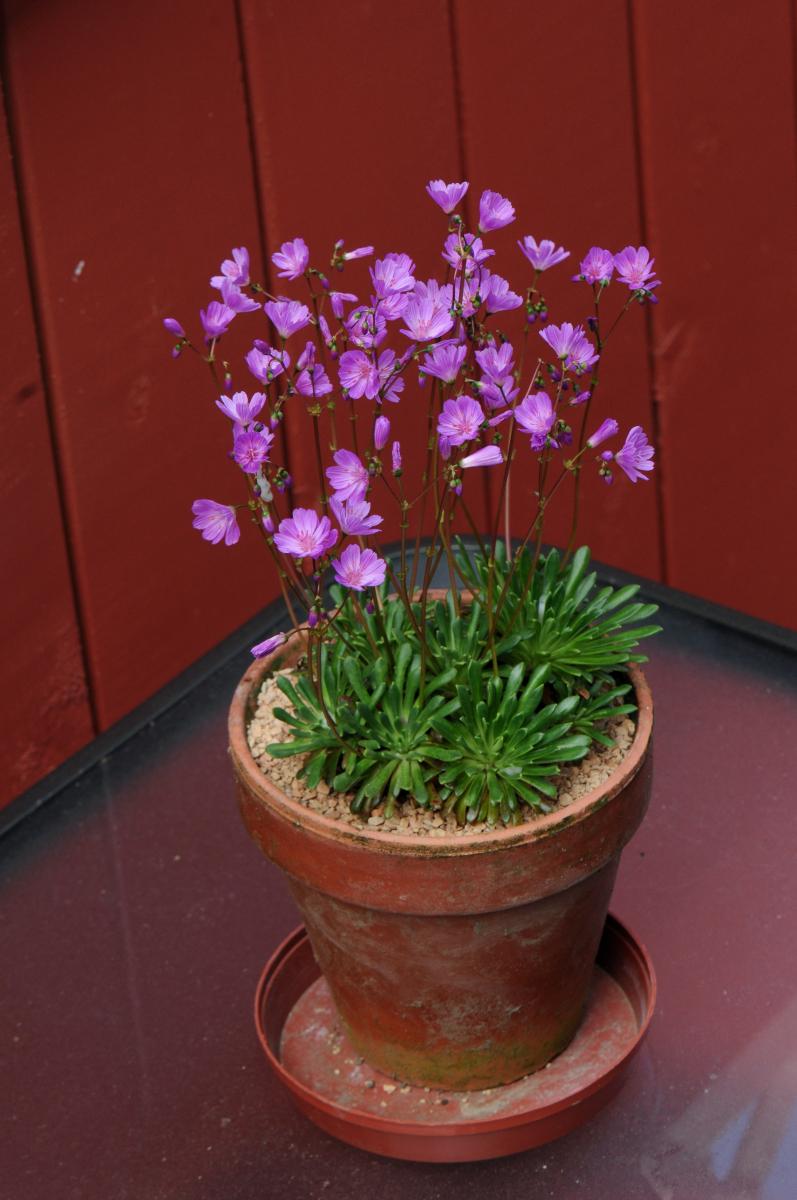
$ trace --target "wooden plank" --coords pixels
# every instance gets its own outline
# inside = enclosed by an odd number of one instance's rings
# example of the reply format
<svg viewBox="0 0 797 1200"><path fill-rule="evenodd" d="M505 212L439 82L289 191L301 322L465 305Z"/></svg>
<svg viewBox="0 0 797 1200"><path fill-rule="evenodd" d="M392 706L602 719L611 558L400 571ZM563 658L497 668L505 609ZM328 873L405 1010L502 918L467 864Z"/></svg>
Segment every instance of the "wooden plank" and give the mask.
<svg viewBox="0 0 797 1200"><path fill-rule="evenodd" d="M196 362L172 362L161 317L180 316L197 336L199 303L211 298L208 275L234 244L257 248L257 222L234 0L180 0L118 5L89 0L77 6L60 0L42 6L11 0L7 7L7 53L17 121L22 174L53 394L56 431L87 646L101 728L107 727L274 597L278 590L272 566L253 537L243 537L235 549L209 546L191 527L191 502L200 495L233 502L243 499L238 471L227 461L228 428L212 404L214 390ZM252 325L242 340L251 344Z"/></svg>
<svg viewBox="0 0 797 1200"><path fill-rule="evenodd" d="M0 722L3 766L0 776L0 808L92 739L93 731L80 639L73 597L27 273L3 98L0 90L0 293L3 297L4 366L0 404L0 512L3 516L0 543L0 626L3 630L3 653L0 657Z"/></svg>
<svg viewBox="0 0 797 1200"><path fill-rule="evenodd" d="M378 252L407 251L416 260L418 278L443 277L440 254L446 231L445 219L424 191L429 178L461 179L448 5L440 0L414 0L393 6L372 1L325 7L304 0L287 5L271 0L244 0L242 11L252 102L256 152L270 253L286 239L302 235L311 247L312 261L326 268L335 239L345 238L347 246L374 244ZM401 404L385 407L392 422L391 434L401 440L409 479L421 471L426 405L412 368ZM291 448L296 468L296 500L315 503L319 492L309 419L298 403L288 413ZM373 259L351 264L341 276L331 275L333 284L366 300L371 290L367 267ZM275 281L287 295L301 296L300 285ZM397 537L399 524L390 517L384 526L388 537ZM392 515L392 500L380 509ZM301 61L301 80L297 79L297 54Z"/></svg>
<svg viewBox="0 0 797 1200"><path fill-rule="evenodd" d="M487 12L480 0L456 0L454 7L463 98L466 161L475 197L487 186L510 198L519 214L515 223L491 235L497 272L506 275L518 293L530 283L530 270L515 241L525 235L550 238L572 251L569 260L542 277L551 322L580 321L590 314L591 297L586 285L569 282L583 254L594 244L616 251L642 241L626 6L621 0L607 0L597 12L589 0L572 0L556 5L529 4L526 0L502 0ZM631 485L623 478L607 489L591 466L586 472L580 537L601 560L658 579L661 574L656 483ZM644 312L634 308L622 322L606 352L595 411L597 422L611 414L626 428L637 423L651 431L653 408ZM560 509L552 505L545 538L566 541L570 515L569 503ZM535 504L515 491L512 516L518 533L525 529ZM622 306L628 291L615 283L603 301L611 311ZM546 348L533 330L529 347ZM519 322L503 321L509 329L519 330Z"/></svg>
<svg viewBox="0 0 797 1200"><path fill-rule="evenodd" d="M648 220L667 290L655 318L657 372L665 447L666 517L671 584L791 627L797 626L797 567L791 547L797 506L789 453L797 438L797 415L788 368L797 298L797 184L794 137L793 27L788 0L724 4L721 20L695 20L695 7L678 0L666 5L635 4Z"/></svg>

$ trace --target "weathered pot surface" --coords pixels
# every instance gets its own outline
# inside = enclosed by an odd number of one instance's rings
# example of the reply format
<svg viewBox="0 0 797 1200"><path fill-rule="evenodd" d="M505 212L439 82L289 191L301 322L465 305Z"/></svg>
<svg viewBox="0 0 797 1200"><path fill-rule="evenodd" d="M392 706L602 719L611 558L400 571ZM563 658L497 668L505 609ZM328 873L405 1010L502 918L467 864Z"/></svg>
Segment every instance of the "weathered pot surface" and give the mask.
<svg viewBox="0 0 797 1200"><path fill-rule="evenodd" d="M527 824L466 836L413 836L347 824L314 812L278 789L256 764L245 737L262 680L270 671L297 661L303 643L295 638L274 655L253 663L238 686L230 710L230 748L244 824L265 854L285 871L320 965L353 1043L369 1063L405 1082L463 1090L485 1088L512 1081L542 1066L567 1045L581 1020L621 850L640 824L650 797L652 698L641 670L630 668L638 707L636 733L626 758L603 784L562 811L534 817Z"/></svg>

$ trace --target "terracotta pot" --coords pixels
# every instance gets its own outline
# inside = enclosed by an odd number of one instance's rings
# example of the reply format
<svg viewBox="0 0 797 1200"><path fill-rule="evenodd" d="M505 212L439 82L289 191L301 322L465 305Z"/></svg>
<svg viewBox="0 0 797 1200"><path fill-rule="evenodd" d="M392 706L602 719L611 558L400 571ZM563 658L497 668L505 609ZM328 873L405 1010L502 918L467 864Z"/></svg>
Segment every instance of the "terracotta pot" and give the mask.
<svg viewBox="0 0 797 1200"><path fill-rule="evenodd" d="M230 748L244 823L264 853L284 870L311 939L313 949L353 1044L371 1065L407 1083L466 1090L506 1084L544 1065L568 1044L580 1023L621 851L642 820L649 798L651 771L652 698L641 670L631 669L638 707L636 735L623 763L604 784L562 811L533 818L525 825L464 837L407 836L340 822L318 814L284 794L262 773L249 751L246 736L260 684L269 671L297 660L302 644L297 639L272 657L253 663L238 686L230 709Z"/></svg>

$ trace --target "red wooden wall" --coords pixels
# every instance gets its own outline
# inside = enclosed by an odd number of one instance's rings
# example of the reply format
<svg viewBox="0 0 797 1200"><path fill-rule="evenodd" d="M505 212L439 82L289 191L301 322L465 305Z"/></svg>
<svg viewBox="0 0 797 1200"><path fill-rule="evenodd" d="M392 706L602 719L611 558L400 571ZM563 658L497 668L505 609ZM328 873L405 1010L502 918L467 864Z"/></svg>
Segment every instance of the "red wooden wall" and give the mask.
<svg viewBox="0 0 797 1200"><path fill-rule="evenodd" d="M172 363L160 321L167 313L191 319L208 296L207 274L233 245L247 244L261 276L282 240L302 234L322 261L335 238L413 252L423 273L435 271L442 221L422 188L429 177L470 178L475 200L486 185L511 197L519 213L516 224L494 236L503 273L523 285L517 236L553 236L574 253L546 290L555 321L576 312L568 268L589 245L650 244L664 282L657 310L630 314L601 384L613 416L659 430L659 470L652 484L589 490L583 535L600 559L783 624L797 626L797 572L789 547L796 502L788 454L797 437L789 338L797 310L797 181L795 177L794 9L787 0L731 0L718 15L682 0L663 5L637 0L566 0L554 6L519 0L407 0L399 6L361 0L323 6L307 0L176 0L110 5L99 0L5 0L3 80L8 112L0 130L0 227L7 349L0 420L0 496L3 500L1 713L5 759L0 802L7 801L148 696L278 593L270 563L246 535L233 551L203 543L190 526L190 501L202 495L225 497L237 481L227 462L209 385L191 362ZM292 415L286 435L297 500L312 497L306 434ZM404 403L395 426L407 445L416 417Z"/></svg>

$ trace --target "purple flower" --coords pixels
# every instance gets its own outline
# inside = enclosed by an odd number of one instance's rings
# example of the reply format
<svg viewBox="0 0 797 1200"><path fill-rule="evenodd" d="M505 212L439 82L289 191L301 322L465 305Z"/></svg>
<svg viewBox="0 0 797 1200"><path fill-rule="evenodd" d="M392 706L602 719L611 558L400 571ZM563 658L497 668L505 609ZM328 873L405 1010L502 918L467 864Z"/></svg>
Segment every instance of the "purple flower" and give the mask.
<svg viewBox="0 0 797 1200"><path fill-rule="evenodd" d="M351 544L342 553L339 559L333 560L331 564L338 584L359 592L366 588L380 585L384 582L386 571L386 562L370 549L362 550L357 544Z"/></svg>
<svg viewBox="0 0 797 1200"><path fill-rule="evenodd" d="M295 379L295 385L298 392L307 397L314 397L319 398L332 392L333 388L332 384L323 365L314 363L301 371Z"/></svg>
<svg viewBox="0 0 797 1200"><path fill-rule="evenodd" d="M258 340L244 358L250 371L261 383L268 384L290 367L291 358L286 351L279 351L270 347L264 342Z"/></svg>
<svg viewBox="0 0 797 1200"><path fill-rule="evenodd" d="M434 376L447 383L451 383L456 379L467 353L467 345L449 341L435 345L432 351L425 356L420 366L420 371L425 375Z"/></svg>
<svg viewBox="0 0 797 1200"><path fill-rule="evenodd" d="M549 325L539 331L540 335L554 351L558 358L566 359L573 349L585 335L583 327L579 326L574 327L570 322L564 322L561 326Z"/></svg>
<svg viewBox="0 0 797 1200"><path fill-rule="evenodd" d="M383 341L387 332L386 319L380 314L375 312L373 308L363 306L352 311L346 320L345 325L354 346L367 350L373 349Z"/></svg>
<svg viewBox="0 0 797 1200"><path fill-rule="evenodd" d="M375 514L371 515L371 505L365 500L358 500L354 499L344 502L333 496L329 501L336 520L342 532L347 535L367 537L378 531L382 523L383 518Z"/></svg>
<svg viewBox="0 0 797 1200"><path fill-rule="evenodd" d="M514 415L518 425L531 435L531 445L533 450L537 451L544 448L555 419L555 413L550 399L545 392L540 391L525 397L523 401L514 409Z"/></svg>
<svg viewBox="0 0 797 1200"><path fill-rule="evenodd" d="M163 323L164 327L169 333L178 338L183 339L187 336L181 324L176 319L169 317L163 319Z"/></svg>
<svg viewBox="0 0 797 1200"><path fill-rule="evenodd" d="M266 430L259 431L248 430L235 435L234 440L233 458L240 467L248 474L256 474L262 464L268 460L270 448L274 440L274 434Z"/></svg>
<svg viewBox="0 0 797 1200"><path fill-rule="evenodd" d="M341 357L339 363L339 376L341 385L352 399L358 399L364 396L368 399L372 399L377 396L380 385L379 373L373 361L360 349L346 351Z"/></svg>
<svg viewBox="0 0 797 1200"><path fill-rule="evenodd" d="M245 425L251 423L264 406L266 398L263 393L254 393L250 399L244 391L238 391L231 398L223 394L216 402L217 407L231 420L238 424Z"/></svg>
<svg viewBox="0 0 797 1200"><path fill-rule="evenodd" d="M194 516L192 526L201 531L203 539L215 544L224 539L226 545L232 545L238 542L240 533L235 510L232 506L220 504L210 499L198 499L191 505Z"/></svg>
<svg viewBox="0 0 797 1200"><path fill-rule="evenodd" d="M379 393L380 399L395 403L399 403L399 395L404 389L405 383L398 373L399 362L397 363L395 352L391 349L386 349L380 354L378 359Z"/></svg>
<svg viewBox="0 0 797 1200"><path fill-rule="evenodd" d="M271 260L279 269L278 277L294 280L300 277L306 271L309 261L309 249L302 238L298 237L292 240L284 242L278 251L273 254Z"/></svg>
<svg viewBox="0 0 797 1200"><path fill-rule="evenodd" d="M344 253L341 256L342 261L351 261L369 256L374 252L374 246L364 246ZM338 246L342 248L343 242L341 241Z"/></svg>
<svg viewBox="0 0 797 1200"><path fill-rule="evenodd" d="M481 466L487 466L498 465L503 462L503 458L500 448L495 445L485 446L461 459L459 465L464 469Z"/></svg>
<svg viewBox="0 0 797 1200"><path fill-rule="evenodd" d="M387 321L398 319L402 315L408 299L408 292L394 292L385 297L372 296L371 301L380 317Z"/></svg>
<svg viewBox="0 0 797 1200"><path fill-rule="evenodd" d="M285 643L287 636L283 633L279 633L268 638L251 648L251 654L256 658L264 657L272 653Z"/></svg>
<svg viewBox="0 0 797 1200"><path fill-rule="evenodd" d="M382 259L376 261L370 272L376 295L381 298L387 297L397 292L401 293L411 291L415 284L414 272L415 266L412 260L406 253L389 253Z"/></svg>
<svg viewBox="0 0 797 1200"><path fill-rule="evenodd" d="M592 392L589 390L583 390L572 397L569 402L570 406L578 406L584 403L591 398Z"/></svg>
<svg viewBox="0 0 797 1200"><path fill-rule="evenodd" d="M469 187L468 182L446 184L442 179L430 180L425 189L430 197L440 206L444 213L450 214L463 198Z"/></svg>
<svg viewBox="0 0 797 1200"><path fill-rule="evenodd" d="M484 375L493 380L499 380L512 370L513 348L510 342L506 342L497 348L493 345L489 345L483 349L476 352L475 357Z"/></svg>
<svg viewBox="0 0 797 1200"><path fill-rule="evenodd" d="M580 375L589 367L598 361L599 356L595 351L594 347L588 338L583 333L571 343L570 351L565 361L565 366L569 369L574 370L576 374Z"/></svg>
<svg viewBox="0 0 797 1200"><path fill-rule="evenodd" d="M654 267L655 259L651 259L648 249L644 246L637 248L628 245L619 253L614 256L614 261L617 271L619 280L624 283L633 291L643 290L649 292L661 285L661 280L651 278L655 273Z"/></svg>
<svg viewBox="0 0 797 1200"><path fill-rule="evenodd" d="M353 499L358 500L364 500L369 482L369 474L356 454L348 450L342 449L335 452L333 456L334 465L326 468L326 476L334 492L335 498L342 501Z"/></svg>
<svg viewBox="0 0 797 1200"><path fill-rule="evenodd" d="M486 249L483 244L482 239L472 234L459 234L453 231L446 239L442 256L455 270L459 270L464 262L466 266L466 273L470 273L467 266L479 265L495 253L495 249Z"/></svg>
<svg viewBox="0 0 797 1200"><path fill-rule="evenodd" d="M280 551L298 558L310 557L319 558L335 544L338 538L338 531L332 527L328 517L318 515L313 509L295 508L290 518L283 518L274 537L274 543Z"/></svg>
<svg viewBox="0 0 797 1200"><path fill-rule="evenodd" d="M310 321L310 314L308 309L303 303L283 298L268 302L264 305L265 312L281 337L287 338L307 325Z"/></svg>
<svg viewBox="0 0 797 1200"><path fill-rule="evenodd" d="M570 252L561 247L557 248L552 240L544 239L538 244L533 236L528 235L518 242L520 249L535 269L540 272L544 271L557 264L569 256Z"/></svg>
<svg viewBox="0 0 797 1200"><path fill-rule="evenodd" d="M343 309L344 302L349 302L356 303L358 298L355 294L332 291L329 293L332 311L334 316L339 320L343 317L344 307Z"/></svg>
<svg viewBox="0 0 797 1200"><path fill-rule="evenodd" d="M507 280L495 274L485 272L487 279L481 283L480 289L483 300L486 304L488 314L509 310L519 307L523 302L521 296L511 291Z"/></svg>
<svg viewBox="0 0 797 1200"><path fill-rule="evenodd" d="M222 300L235 314L255 311L261 308L261 304L247 296L241 291L239 287L226 279L221 286Z"/></svg>
<svg viewBox="0 0 797 1200"><path fill-rule="evenodd" d="M398 475L402 469L402 459L400 442L395 440L392 444L391 458L392 460L392 470L394 475Z"/></svg>
<svg viewBox="0 0 797 1200"><path fill-rule="evenodd" d="M402 315L407 328L400 329L403 334L417 341L431 340L449 332L453 326L454 322L450 312L451 298L451 289L447 286L442 287L434 280L429 280L426 284L418 283L409 299Z"/></svg>
<svg viewBox="0 0 797 1200"><path fill-rule="evenodd" d="M240 287L246 287L250 281L249 276L249 252L244 246L232 249L232 259L224 260L220 268L222 274L211 278L210 283L213 288L220 289L226 280Z"/></svg>
<svg viewBox="0 0 797 1200"><path fill-rule="evenodd" d="M615 266L615 260L613 254L608 250L593 246L587 253L580 263L579 268L580 273L572 277L574 281L585 281L590 284L599 283L606 286L610 282Z"/></svg>
<svg viewBox="0 0 797 1200"><path fill-rule="evenodd" d="M515 219L515 211L510 201L496 192L486 189L480 198L478 227L481 234L506 226Z"/></svg>
<svg viewBox="0 0 797 1200"><path fill-rule="evenodd" d="M390 432L390 422L389 418L383 415L379 415L374 422L374 427L373 436L375 449L379 450L383 449L387 442Z"/></svg>
<svg viewBox="0 0 797 1200"><path fill-rule="evenodd" d="M216 339L225 333L236 314L234 310L223 303L216 301L211 301L206 310L200 310L200 317L206 336L206 340Z"/></svg>
<svg viewBox="0 0 797 1200"><path fill-rule="evenodd" d="M446 401L438 418L437 430L439 437L445 438L450 446L463 445L477 436L486 417L478 402L465 395Z"/></svg>
<svg viewBox="0 0 797 1200"><path fill-rule="evenodd" d="M622 448L614 456L614 460L623 470L632 482L648 479L644 473L652 471L654 467L653 457L654 453L654 448L649 442L646 434L640 426L634 426L629 432Z"/></svg>
<svg viewBox="0 0 797 1200"><path fill-rule="evenodd" d="M591 448L595 448L605 441L619 433L619 424L614 418L606 418L599 427L587 440L587 445Z"/></svg>

